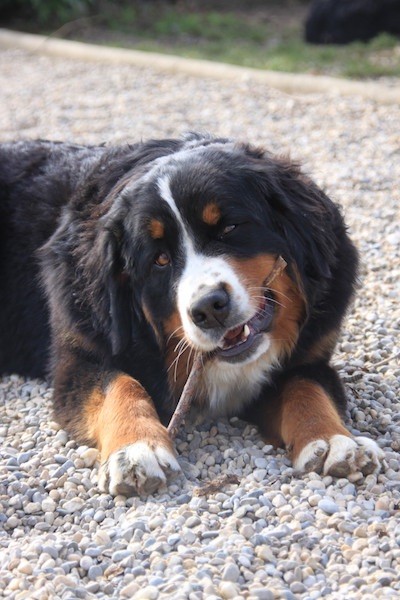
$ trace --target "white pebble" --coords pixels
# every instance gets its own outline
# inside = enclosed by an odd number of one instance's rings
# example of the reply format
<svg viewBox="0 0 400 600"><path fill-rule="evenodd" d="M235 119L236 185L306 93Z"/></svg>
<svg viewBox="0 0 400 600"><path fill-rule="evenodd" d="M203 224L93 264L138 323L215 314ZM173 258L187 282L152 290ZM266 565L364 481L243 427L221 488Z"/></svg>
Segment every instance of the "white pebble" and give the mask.
<svg viewBox="0 0 400 600"><path fill-rule="evenodd" d="M81 455L82 460L83 460L86 467L92 467L95 463L99 457L99 453L97 449L93 448L88 448L88 449L84 451Z"/></svg>
<svg viewBox="0 0 400 600"><path fill-rule="evenodd" d="M239 587L230 581L222 581L219 586L219 590L221 595L223 599L230 599L237 598L239 594Z"/></svg>
<svg viewBox="0 0 400 600"><path fill-rule="evenodd" d="M133 596L134 600L155 600L159 597L159 593L158 589L154 586L146 586L141 590L137 591Z"/></svg>
<svg viewBox="0 0 400 600"><path fill-rule="evenodd" d="M19 572L24 574L25 575L31 575L33 572L33 567L30 561L26 560L27 559L22 559L18 566L18 570Z"/></svg>
<svg viewBox="0 0 400 600"><path fill-rule="evenodd" d="M54 512L56 508L56 502L49 497L42 501L41 506L42 511L47 512Z"/></svg>
<svg viewBox="0 0 400 600"><path fill-rule="evenodd" d="M84 505L84 501L83 499L79 497L75 497L65 502L62 507L67 513L73 513L82 509Z"/></svg>

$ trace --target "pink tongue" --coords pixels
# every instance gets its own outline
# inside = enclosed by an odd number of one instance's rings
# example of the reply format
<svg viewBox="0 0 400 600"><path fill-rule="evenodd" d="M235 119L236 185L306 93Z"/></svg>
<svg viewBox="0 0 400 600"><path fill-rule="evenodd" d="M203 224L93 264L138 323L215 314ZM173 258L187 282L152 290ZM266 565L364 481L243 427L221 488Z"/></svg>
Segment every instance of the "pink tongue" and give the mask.
<svg viewBox="0 0 400 600"><path fill-rule="evenodd" d="M227 332L227 333L224 337L225 340L231 340L239 336L243 331L243 325L241 326L239 326Z"/></svg>

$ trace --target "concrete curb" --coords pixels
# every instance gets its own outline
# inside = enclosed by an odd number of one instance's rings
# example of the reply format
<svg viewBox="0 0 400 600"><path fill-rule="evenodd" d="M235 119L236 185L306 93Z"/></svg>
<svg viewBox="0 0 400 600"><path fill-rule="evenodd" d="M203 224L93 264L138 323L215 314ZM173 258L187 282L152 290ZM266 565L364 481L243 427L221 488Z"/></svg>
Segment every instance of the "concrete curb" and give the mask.
<svg viewBox="0 0 400 600"><path fill-rule="evenodd" d="M316 76L304 74L290 74L243 67L203 60L195 60L169 55L125 49L115 48L58 39L37 35L16 32L0 28L0 48L15 49L23 49L34 53L90 61L124 64L146 67L165 72L186 74L199 77L243 81L256 81L290 94L331 93L348 96L355 95L387 104L394 103L400 103L400 87L391 88L378 83L365 83L325 76Z"/></svg>

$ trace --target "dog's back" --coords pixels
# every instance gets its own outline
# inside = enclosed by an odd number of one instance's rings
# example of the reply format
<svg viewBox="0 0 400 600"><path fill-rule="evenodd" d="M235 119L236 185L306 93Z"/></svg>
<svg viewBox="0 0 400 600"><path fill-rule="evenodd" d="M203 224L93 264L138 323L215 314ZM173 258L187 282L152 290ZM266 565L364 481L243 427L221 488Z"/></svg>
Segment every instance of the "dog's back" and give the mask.
<svg viewBox="0 0 400 600"><path fill-rule="evenodd" d="M33 141L0 144L0 373L15 372L31 376L41 376L45 375L49 341L49 331L46 301L40 285L37 251L53 232L57 224L61 211L79 180L80 167L103 149L89 149L79 146L51 142Z"/></svg>

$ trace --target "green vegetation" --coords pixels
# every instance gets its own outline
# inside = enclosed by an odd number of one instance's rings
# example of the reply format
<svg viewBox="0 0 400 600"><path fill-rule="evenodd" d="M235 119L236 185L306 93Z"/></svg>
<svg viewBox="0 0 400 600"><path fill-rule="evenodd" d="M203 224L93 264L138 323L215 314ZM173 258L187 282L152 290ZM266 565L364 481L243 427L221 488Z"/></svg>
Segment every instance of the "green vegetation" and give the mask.
<svg viewBox="0 0 400 600"><path fill-rule="evenodd" d="M317 74L328 74L352 78L366 78L384 76L400 76L400 42L395 37L383 34L366 44L359 42L344 46L329 45L325 46L318 46L307 44L302 39L301 27L291 27L279 33L269 31L265 26L260 37L261 27L257 24L253 26L236 21L242 26L239 35L233 35L227 29L221 28L218 35L217 27L196 38L180 25L174 38L157 33L163 30L164 22L154 23L155 36L142 32L135 32L136 41L131 45L138 49L176 54L193 58L202 58L251 67L290 72L305 72ZM192 20L190 31L194 30L195 19ZM231 26L235 22L231 16ZM226 20L222 17L220 23Z"/></svg>
<svg viewBox="0 0 400 600"><path fill-rule="evenodd" d="M371 78L400 75L400 42L397 38L384 34L367 43L355 43L345 46L318 46L306 44L303 40L302 26L308 3L294 0L255 2L243 9L243 3L233 1L230 8L215 9L216 4L198 1L173 3L151 0L146 1L134 0L104 1L88 0L14 0L13 6L30 4L35 11L39 30L81 40L173 54L195 58L200 58L265 69L333 75L354 78ZM58 31L54 31L69 19Z"/></svg>

